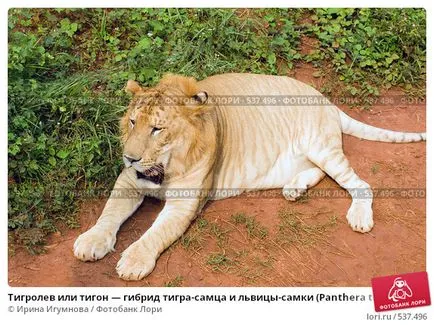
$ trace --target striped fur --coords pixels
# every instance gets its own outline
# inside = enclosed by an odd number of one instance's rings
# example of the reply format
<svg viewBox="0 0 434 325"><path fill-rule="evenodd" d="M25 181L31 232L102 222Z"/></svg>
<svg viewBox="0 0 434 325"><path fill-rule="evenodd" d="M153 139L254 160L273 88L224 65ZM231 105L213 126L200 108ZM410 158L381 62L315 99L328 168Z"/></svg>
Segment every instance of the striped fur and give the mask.
<svg viewBox="0 0 434 325"><path fill-rule="evenodd" d="M347 215L348 222L354 231L366 232L373 228L372 191L369 185L358 177L350 165L342 150L342 132L365 139L390 142L409 142L425 140L425 133L403 133L372 127L352 119L326 100L313 88L299 81L286 77L245 74L225 74L211 77L199 82L194 79L171 75L165 77L156 87L149 89L142 88L135 81L129 81L126 90L135 95L121 123L121 128L126 166L115 184L115 190L134 190L138 194L118 199L112 194L95 226L78 237L74 245L74 253L77 258L87 261L100 259L113 249L119 227L135 210L143 200L142 189L158 189L162 191L152 194L167 201L165 206L152 226L140 239L124 251L117 267L120 277L127 280L141 279L151 272L159 255L182 235L208 199L221 199L250 190L277 188L282 188L284 197L289 200L295 200L309 188L315 185L327 174L350 193L353 199ZM282 101L271 105L266 104L273 96L278 99L305 96L323 99L322 104L306 105L285 105ZM164 180L161 185L137 177L137 172L144 172L153 166L164 166ZM190 189L212 191L210 196L192 195L183 199L166 194L173 189ZM221 104L222 96L232 96L232 100L244 100L244 106L237 104Z"/></svg>
<svg viewBox="0 0 434 325"><path fill-rule="evenodd" d="M418 133L400 132L374 127L363 123L353 119L341 111L339 111L339 115L341 120L342 130L343 133L357 137L363 139L374 141L403 143L425 141L426 139L426 133Z"/></svg>

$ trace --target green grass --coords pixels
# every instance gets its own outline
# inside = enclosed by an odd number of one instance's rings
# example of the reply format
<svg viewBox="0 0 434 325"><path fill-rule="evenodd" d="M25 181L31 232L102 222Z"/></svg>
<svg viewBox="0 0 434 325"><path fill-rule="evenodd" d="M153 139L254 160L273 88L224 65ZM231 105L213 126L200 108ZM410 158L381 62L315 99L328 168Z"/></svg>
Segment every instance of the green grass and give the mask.
<svg viewBox="0 0 434 325"><path fill-rule="evenodd" d="M364 98L377 95L381 90L396 86L412 94L425 94L425 11L421 9L138 9L100 9L10 9L8 20L8 182L9 193L8 224L13 243L27 247L33 254L43 250L45 235L65 226L77 227L76 213L81 200L96 197L99 189L107 190L111 187L121 169L121 150L118 135L118 121L125 110L129 99L122 89L128 79L135 79L148 86L154 86L165 72L179 73L200 78L223 72L248 72L268 74L287 74L301 62L309 62L318 68L318 76L329 76L323 91L340 89L342 94ZM301 54L302 38L313 38L315 45L308 54ZM210 228L222 246L225 237L214 224ZM253 234L256 226L247 219L241 223ZM196 245L191 242L185 237L184 245Z"/></svg>
<svg viewBox="0 0 434 325"><path fill-rule="evenodd" d="M240 224L244 225L247 232L249 238L256 237L260 239L264 239L268 234L268 230L257 222L255 218L247 215L243 213L238 213L231 216L232 221L237 225L241 225Z"/></svg>
<svg viewBox="0 0 434 325"><path fill-rule="evenodd" d="M211 223L210 232L210 233L216 240L217 246L221 248L225 248L224 247L227 242L228 238L227 234L231 231L226 229L216 223Z"/></svg>
<svg viewBox="0 0 434 325"><path fill-rule="evenodd" d="M284 208L279 211L278 216L280 220L278 227L277 242L284 245L309 246L314 246L323 241L326 237L330 230L332 228L337 224L337 217L334 215L330 216L326 221L320 222L312 220L311 216L307 216L293 209L288 208Z"/></svg>
<svg viewBox="0 0 434 325"><path fill-rule="evenodd" d="M380 169L380 165L376 163L371 167L371 171L373 175L374 173L374 175L378 173Z"/></svg>
<svg viewBox="0 0 434 325"><path fill-rule="evenodd" d="M224 272L228 272L230 269L235 263L235 261L229 257L226 253L212 253L208 256L207 260L207 264L210 265L213 270L213 271Z"/></svg>
<svg viewBox="0 0 434 325"><path fill-rule="evenodd" d="M203 218L198 218L188 231L181 236L180 242L182 247L187 250L191 249L196 251L202 248L202 245L204 240L204 236L209 227L208 226L208 221Z"/></svg>
<svg viewBox="0 0 434 325"><path fill-rule="evenodd" d="M181 287L183 283L184 279L182 276L178 275L173 279L165 283L165 287Z"/></svg>

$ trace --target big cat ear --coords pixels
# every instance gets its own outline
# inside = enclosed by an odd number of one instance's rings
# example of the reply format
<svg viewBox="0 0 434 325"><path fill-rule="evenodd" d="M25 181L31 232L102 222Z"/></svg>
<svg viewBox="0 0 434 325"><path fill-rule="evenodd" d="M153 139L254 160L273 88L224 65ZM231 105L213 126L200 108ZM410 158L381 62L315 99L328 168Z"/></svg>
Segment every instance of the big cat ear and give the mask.
<svg viewBox="0 0 434 325"><path fill-rule="evenodd" d="M195 94L196 95L191 96L189 100L186 103L184 107L184 111L185 115L191 118L198 117L203 116L201 115L205 114L210 111L211 107L208 103L208 93L205 91L200 91Z"/></svg>
<svg viewBox="0 0 434 325"><path fill-rule="evenodd" d="M200 105L204 105L208 100L208 95L206 91L201 91L191 97Z"/></svg>
<svg viewBox="0 0 434 325"><path fill-rule="evenodd" d="M126 83L125 91L129 93L130 93L135 96L141 94L139 93L143 93L144 89L144 88L141 87L136 81L132 80L128 80L127 85Z"/></svg>

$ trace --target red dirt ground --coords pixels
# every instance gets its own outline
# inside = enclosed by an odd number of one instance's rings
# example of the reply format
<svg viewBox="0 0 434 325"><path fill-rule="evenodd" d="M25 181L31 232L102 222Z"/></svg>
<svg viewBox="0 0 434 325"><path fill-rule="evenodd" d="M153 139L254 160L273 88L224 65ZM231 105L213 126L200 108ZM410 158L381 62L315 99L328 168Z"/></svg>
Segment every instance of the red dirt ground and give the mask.
<svg viewBox="0 0 434 325"><path fill-rule="evenodd" d="M281 194L281 190L263 191L256 196L248 194L208 204L184 237L161 255L153 272L141 282L126 282L118 279L115 269L120 253L141 236L151 225L165 202L145 198L143 205L121 228L117 237L116 252L109 254L100 261L85 263L78 260L72 255L72 247L76 237L94 224L105 204L105 200L85 202L80 213L81 229L69 230L50 236L46 255L32 256L21 248L9 260L9 285L14 286L252 286L370 286L370 278L378 276L426 270L426 198L374 198L374 215L375 227L369 234L354 233L347 224L345 217L351 201L333 180L328 177L313 189L333 189L342 197L325 199L309 197L295 203L286 201ZM426 186L426 143L394 144L367 141L344 135L344 150L355 171L375 189L394 188L419 188L424 190ZM356 119L375 126L404 131L425 131L425 104L404 104L395 106L374 105L370 111L361 111L340 105L343 110ZM313 69L306 64L296 69L295 78L316 86L322 81L312 77ZM235 221L232 215L242 213L258 222L247 225ZM388 91L386 95L399 95L400 91Z"/></svg>

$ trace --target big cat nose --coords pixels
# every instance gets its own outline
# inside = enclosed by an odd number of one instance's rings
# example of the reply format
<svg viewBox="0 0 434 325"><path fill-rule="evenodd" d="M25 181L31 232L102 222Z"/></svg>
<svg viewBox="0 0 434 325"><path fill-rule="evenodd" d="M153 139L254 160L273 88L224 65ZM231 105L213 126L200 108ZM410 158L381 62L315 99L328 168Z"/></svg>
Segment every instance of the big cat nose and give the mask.
<svg viewBox="0 0 434 325"><path fill-rule="evenodd" d="M131 164L140 160L140 158L137 159L137 158L132 157L125 154L123 156L125 161Z"/></svg>

